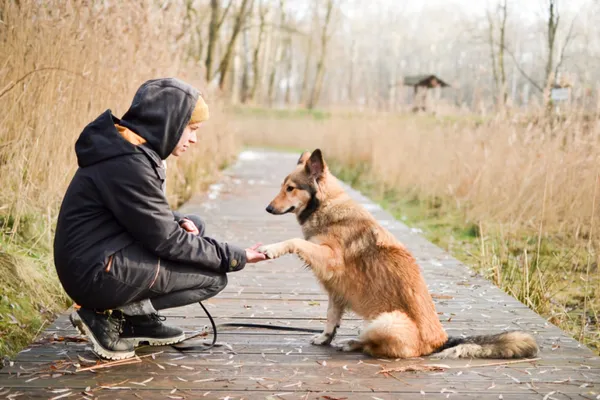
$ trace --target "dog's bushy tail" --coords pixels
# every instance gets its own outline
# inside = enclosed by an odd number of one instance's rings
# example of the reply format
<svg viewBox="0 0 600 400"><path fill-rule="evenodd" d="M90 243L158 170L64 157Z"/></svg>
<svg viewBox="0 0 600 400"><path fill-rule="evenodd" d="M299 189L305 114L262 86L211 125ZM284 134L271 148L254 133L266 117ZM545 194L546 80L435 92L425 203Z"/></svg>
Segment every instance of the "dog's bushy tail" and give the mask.
<svg viewBox="0 0 600 400"><path fill-rule="evenodd" d="M528 358L535 357L539 350L536 341L532 335L521 331L511 331L492 335L471 336L463 338L453 337L449 337L447 342L434 355L443 358L492 358L499 359L522 358Z"/></svg>

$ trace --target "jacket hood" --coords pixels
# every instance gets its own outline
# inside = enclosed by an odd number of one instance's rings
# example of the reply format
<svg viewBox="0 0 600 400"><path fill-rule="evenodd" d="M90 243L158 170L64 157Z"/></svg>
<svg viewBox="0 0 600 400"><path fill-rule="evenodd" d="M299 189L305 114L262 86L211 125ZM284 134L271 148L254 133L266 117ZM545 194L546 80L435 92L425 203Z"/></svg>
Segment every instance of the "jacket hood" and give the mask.
<svg viewBox="0 0 600 400"><path fill-rule="evenodd" d="M137 91L129 109L121 119L120 125L127 127L140 136L147 140L149 146L164 160L171 154L178 142L190 118L199 96L199 92L192 86L180 80L173 78L165 78L146 81Z"/></svg>
<svg viewBox="0 0 600 400"><path fill-rule="evenodd" d="M113 116L110 110L107 110L84 128L75 145L75 149L79 167L86 167L108 159L123 155L139 153L139 150L135 146L124 139L118 132L114 125L120 123L119 119Z"/></svg>

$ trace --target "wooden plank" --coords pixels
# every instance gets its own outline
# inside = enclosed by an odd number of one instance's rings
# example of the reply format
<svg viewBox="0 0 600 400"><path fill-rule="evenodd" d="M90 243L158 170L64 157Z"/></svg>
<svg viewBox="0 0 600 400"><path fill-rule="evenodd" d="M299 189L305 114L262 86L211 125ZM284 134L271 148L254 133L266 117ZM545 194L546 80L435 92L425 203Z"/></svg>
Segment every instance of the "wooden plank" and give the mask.
<svg viewBox="0 0 600 400"><path fill-rule="evenodd" d="M467 391L484 390L492 386L500 387L504 392L518 392L533 387L543 390L549 390L559 384L563 393L578 393L583 389L600 389L595 372L576 370L563 371L548 367L541 369L524 365L497 367L498 376L489 376L483 368L467 368L459 367L423 374L407 372L392 372L394 377L380 373L382 365L375 362L346 363L334 360L315 362L311 360L297 360L293 363L280 364L272 362L247 363L233 360L210 366L192 363L193 356L169 358L163 356L153 360L145 360L139 364L120 366L117 374L109 369L99 369L95 371L59 376L61 369L30 370L8 375L2 384L7 388L35 387L44 388L57 383L62 386L82 389L126 381L133 382L143 382L150 377L152 384L136 385L132 387L145 386L157 389L187 388L220 389L253 390L258 378L272 383L274 391L295 387L290 382L302 382L300 386L307 385L316 390L327 390L327 386L342 383L356 391L368 391L374 388L384 391L395 391L398 387L398 377L403 381L403 386L416 386L433 391L439 391L450 384L457 389Z"/></svg>
<svg viewBox="0 0 600 400"><path fill-rule="evenodd" d="M235 354L242 356L253 355L263 355L267 356L298 353L308 357L326 357L356 360L357 361L370 359L366 355L354 353L342 353L331 347L317 346L310 345L306 340L271 341L257 340L261 338L254 337L249 340L248 336L244 336L238 344L226 337L219 343L226 343L234 350L229 350L229 347L219 347L208 352L197 350L183 353L171 347L143 347L137 350L137 355L146 355L158 351L162 351L169 356L176 357L188 354L192 354L196 357L220 356ZM65 346L40 347L19 355L17 362L24 361L41 361L76 360L79 354L89 360L95 358L88 344L70 344ZM581 366L586 369L598 369L599 359L594 356L581 356L576 349L564 350L559 349L555 352L543 352L539 365L553 365L558 367L567 366ZM448 363L449 359L441 361L432 356L423 358L431 363Z"/></svg>
<svg viewBox="0 0 600 400"><path fill-rule="evenodd" d="M119 399L126 400L153 399L187 399L191 398L226 399L234 400L241 399L283 400L287 399L316 400L371 400L376 399L389 400L401 398L402 400L445 399L451 398L472 399L489 399L520 400L524 398L522 394L511 394L501 393L493 389L485 392L467 392L455 393L450 388L442 393L422 392L424 393L406 392L381 393L383 392L365 393L332 390L324 391L316 391L308 389L293 392L285 391L277 393L259 387L251 391L217 390L144 390L140 395L139 390L117 390L101 389L93 392L94 399L110 400ZM48 390L27 388L27 399L48 399L59 395ZM543 399L545 394L532 392L527 394L528 399ZM74 397L84 393L74 390L70 390L61 393L70 393ZM570 399L558 393L551 397L555 399ZM11 393L20 393L17 389Z"/></svg>
<svg viewBox="0 0 600 400"><path fill-rule="evenodd" d="M546 380L556 380L565 376L574 379L576 373L582 379L588 379L595 376L600 376L600 368L594 368L578 363L557 363L557 359L548 358L531 360L510 360L505 365L503 361L477 360L440 360L428 358L397 360L374 359L365 355L359 356L345 353L316 355L303 352L301 348L293 348L286 352L269 353L266 351L259 354L237 353L172 353L164 352L144 361L142 364L119 368L121 374L135 374L142 371L153 370L155 363L168 367L165 372L181 369L188 371L200 370L204 368L219 368L224 365L237 369L239 365L243 368L280 365L285 368L292 367L299 369L313 369L318 366L326 366L329 370L352 371L364 368L367 374L376 372L382 369L396 369L409 367L444 366L445 372L436 371L438 376L448 376L463 371L474 371L472 373L480 373L492 364L497 369L501 369L520 379L542 378ZM26 360L18 361L0 370L0 374L20 374L23 378L64 369L62 366L72 367L74 362L84 365L91 364L96 358L90 353L86 355L81 352L76 355L83 357L42 360ZM425 379L426 375L413 374L406 372L399 372L400 375L406 375L414 379ZM498 381L506 378L502 375ZM279 349L272 347L271 351ZM69 367L69 372L75 369ZM155 368L156 373L162 373Z"/></svg>
<svg viewBox="0 0 600 400"><path fill-rule="evenodd" d="M139 391L142 397L145 390L186 390L223 391L228 390L243 391L268 390L272 392L289 392L304 393L307 387L315 391L351 391L360 393L387 392L401 393L408 392L439 392L452 389L456 395L465 392L484 392L491 388L503 393L518 393L524 395L531 394L533 389L538 393L547 393L558 390L562 393L575 395L582 394L591 395L599 390L599 386L587 381L563 379L556 381L547 381L529 380L525 381L478 379L476 374L464 374L446 379L438 375L430 375L431 379L424 379L420 383L395 374L398 379L390 378L363 378L347 374L315 372L307 373L278 368L280 373L264 368L253 375L240 374L226 375L222 372L199 371L196 375L185 375L178 373L171 375L158 374L144 375L121 375L109 378L99 374L82 376L66 376L61 378L15 379L7 378L4 388L21 390L40 389L51 387L75 389L79 392L104 386L113 385ZM149 378L154 378L143 386L135 383L146 382ZM584 388L579 386L590 384Z"/></svg>

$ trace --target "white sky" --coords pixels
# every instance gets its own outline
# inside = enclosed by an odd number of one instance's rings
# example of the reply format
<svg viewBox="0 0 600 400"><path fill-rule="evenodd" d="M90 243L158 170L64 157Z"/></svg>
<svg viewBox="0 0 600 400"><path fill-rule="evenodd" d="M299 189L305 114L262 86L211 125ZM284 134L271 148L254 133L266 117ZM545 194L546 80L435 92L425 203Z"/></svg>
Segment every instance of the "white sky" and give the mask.
<svg viewBox="0 0 600 400"><path fill-rule="evenodd" d="M427 9L431 10L440 9L448 9L454 6L461 9L461 11L468 14L484 16L487 9L494 9L501 0L384 0L338 0L349 13L360 15L361 12L370 11L375 11L377 8L389 10L395 8L399 11L403 9L405 13L417 13ZM532 21L546 18L548 0L508 0L509 10L509 14L522 17L523 19ZM585 5L596 0L557 0L557 5L560 12L566 14L580 11L585 13ZM298 0L292 0L292 6L295 4L300 5L304 1Z"/></svg>

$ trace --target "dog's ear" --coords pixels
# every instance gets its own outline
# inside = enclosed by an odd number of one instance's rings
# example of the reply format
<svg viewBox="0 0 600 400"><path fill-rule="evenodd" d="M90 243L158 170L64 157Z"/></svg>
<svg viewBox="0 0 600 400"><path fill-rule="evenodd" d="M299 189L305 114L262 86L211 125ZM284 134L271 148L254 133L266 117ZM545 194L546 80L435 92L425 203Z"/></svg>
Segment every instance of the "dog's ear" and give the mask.
<svg viewBox="0 0 600 400"><path fill-rule="evenodd" d="M307 151L306 151L304 152L303 152L298 160L297 165L303 164L307 163L306 162L309 158L311 154L311 153Z"/></svg>
<svg viewBox="0 0 600 400"><path fill-rule="evenodd" d="M305 165L306 172L314 179L319 180L323 175L326 169L327 168L320 149L316 149L310 156L308 160Z"/></svg>

